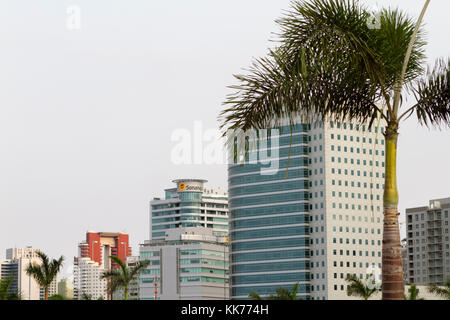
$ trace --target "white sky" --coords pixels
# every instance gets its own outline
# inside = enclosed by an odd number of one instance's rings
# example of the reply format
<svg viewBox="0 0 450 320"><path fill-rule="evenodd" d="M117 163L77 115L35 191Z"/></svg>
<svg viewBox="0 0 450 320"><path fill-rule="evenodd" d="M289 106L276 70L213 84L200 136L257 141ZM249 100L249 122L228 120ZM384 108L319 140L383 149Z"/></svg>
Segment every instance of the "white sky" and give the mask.
<svg viewBox="0 0 450 320"><path fill-rule="evenodd" d="M108 231L124 231L130 234L134 253L138 254L138 244L148 238L149 218L149 199L163 195L163 189L172 186L171 179L183 177L195 177L209 179L207 186L227 189L227 174L225 165L176 165L171 162L171 135L177 128L193 131L194 121L201 121L204 130L217 128L217 117L228 90L226 86L235 83L232 75L249 66L252 58L264 55L277 28L274 22L289 5L290 0L175 0L169 1L127 0L39 0L2 0L0 4L0 258L4 257L6 248L30 245L42 249L52 256L65 255L68 267L77 253L77 243L83 239L87 230ZM430 198L450 197L450 132L420 128L412 118L400 128L399 169L400 209L402 215L407 207L427 205ZM448 33L450 26L448 15L450 5L448 1L432 0L425 18L429 42L427 53L430 63L439 57L449 56ZM370 5L389 5L400 6L417 17L425 0L362 1ZM67 7L77 5L81 10L81 30L71 31L66 27Z"/></svg>

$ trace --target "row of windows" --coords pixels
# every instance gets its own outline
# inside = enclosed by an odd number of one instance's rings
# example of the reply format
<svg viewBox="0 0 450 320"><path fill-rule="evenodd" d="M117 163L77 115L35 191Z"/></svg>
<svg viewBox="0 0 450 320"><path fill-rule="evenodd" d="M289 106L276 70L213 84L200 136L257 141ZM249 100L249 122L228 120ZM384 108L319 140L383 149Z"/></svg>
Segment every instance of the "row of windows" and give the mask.
<svg viewBox="0 0 450 320"><path fill-rule="evenodd" d="M339 152L343 151L345 153L355 153L355 150L357 151L356 153L360 153L359 148L358 148L343 146L342 149L340 145L334 146L336 145L331 145L331 150L333 151L337 150ZM380 150L382 152L379 152L379 150L376 150L375 151L375 155L377 156L381 154L381 156L385 156L385 152L384 150ZM373 155L372 149L369 149L369 155ZM366 149L362 148L363 152L363 154L366 154ZM359 139L358 137L357 140ZM364 137L363 140L365 139Z"/></svg>
<svg viewBox="0 0 450 320"><path fill-rule="evenodd" d="M369 210L369 206L367 205L361 206L363 205L359 205L344 203L337 203L333 202L332 204L332 208L335 209L339 208L338 209L354 210L363 211L361 210L367 211ZM376 206L371 205L370 208L371 213L372 211L373 213L376 208L377 213L381 211L381 207L379 206L374 207Z"/></svg>
<svg viewBox="0 0 450 320"><path fill-rule="evenodd" d="M370 133L372 132L372 128L365 125L356 124L343 122L342 124L338 121L335 123L334 121L330 121L330 127L333 128L336 126L337 129L341 129L341 128L345 130L349 129L350 130L362 131L363 132L367 131ZM380 128L380 132L384 134L384 127L379 127L375 126L373 130L374 133L378 133L378 129Z"/></svg>
<svg viewBox="0 0 450 320"><path fill-rule="evenodd" d="M303 247L308 245L310 239L303 237L300 238L279 239L275 240L254 241L233 243L231 247L233 252L234 251L256 250L265 249L283 248L292 247Z"/></svg>
<svg viewBox="0 0 450 320"><path fill-rule="evenodd" d="M274 251L254 252L246 253L232 254L231 259L233 263L240 262L254 261L277 260L289 259L302 258L310 258L309 250L298 249L296 250L286 250Z"/></svg>
<svg viewBox="0 0 450 320"><path fill-rule="evenodd" d="M243 231L233 231L231 234L231 238L234 240L240 240L260 238L265 238L287 236L292 236L305 235L309 234L309 227L305 226L295 226L297 227L276 228L270 229L266 229Z"/></svg>
<svg viewBox="0 0 450 320"><path fill-rule="evenodd" d="M299 214L301 215L279 216L277 217L263 218L233 221L231 224L232 229L254 228L268 226L286 225L293 224L301 224L309 222L308 215Z"/></svg>
<svg viewBox="0 0 450 320"><path fill-rule="evenodd" d="M349 251L351 250L346 250L345 253L346 256L357 256L357 251L355 250ZM371 251L371 256L374 257L375 257L377 253L378 257L381 257L381 252L379 252ZM360 250L359 252L359 256L361 257L364 256L363 251ZM338 252L335 248L333 251L333 255L338 255ZM339 255L344 255L344 250L339 250ZM365 256L368 257L369 255L369 251L365 251Z"/></svg>
<svg viewBox="0 0 450 320"><path fill-rule="evenodd" d="M355 175L355 171L353 170L350 171L347 169L343 169L337 168L339 169L332 168L331 171L332 174L345 175L349 175L349 171L353 177ZM370 171L371 172L365 171L363 171L363 176L366 177L373 177L373 173ZM377 178L381 176L384 180L386 174L382 173L377 173L376 176ZM361 177L361 171L358 170L357 172L357 176Z"/></svg>
<svg viewBox="0 0 450 320"><path fill-rule="evenodd" d="M217 260L202 258L192 258L190 259L180 259L180 264L208 264L225 267L228 267L229 263L223 260Z"/></svg>
<svg viewBox="0 0 450 320"><path fill-rule="evenodd" d="M256 205L271 204L275 203L297 201L303 201L309 199L309 193L304 191L295 191L293 192L261 196L248 197L235 199L230 200L230 207L234 207Z"/></svg>
<svg viewBox="0 0 450 320"><path fill-rule="evenodd" d="M228 274L228 270L223 269L219 269L203 267L187 267L185 268L180 268L180 273L206 273L217 274L221 275Z"/></svg>
<svg viewBox="0 0 450 320"><path fill-rule="evenodd" d="M350 227L345 227L345 232L343 226L336 227L338 226L333 226L333 232L343 232L350 233ZM352 227L351 229L351 233L363 233L363 228L359 227L358 226L357 232L355 227ZM364 233L367 234L369 233L369 228L364 228ZM375 234L375 229L371 228L370 227L370 232L371 234ZM379 229L376 229L377 234L381 234L381 229L377 228Z"/></svg>
<svg viewBox="0 0 450 320"><path fill-rule="evenodd" d="M308 212L309 205L305 203L295 203L297 204L277 205L267 206L255 208L247 208L235 210L231 210L231 218L234 219L239 218L259 216L279 214L279 215L283 214L296 213L304 213Z"/></svg>
<svg viewBox="0 0 450 320"><path fill-rule="evenodd" d="M302 270L309 269L309 261L290 261L288 262L264 263L251 264L235 265L232 268L232 274L241 273L263 272L276 271L282 271L295 270L297 271Z"/></svg>
<svg viewBox="0 0 450 320"><path fill-rule="evenodd" d="M356 193L343 192L339 191L340 192L332 191L332 197L343 198L347 198L351 197L353 199L358 198L356 199L360 199L364 198L364 200L368 200L369 196L369 195L365 193L365 194L362 195L361 193L354 194ZM373 194L370 194L370 200L374 200L376 197L376 200L380 200L380 195L376 195L375 198ZM379 185L377 183L377 189L379 189Z"/></svg>
<svg viewBox="0 0 450 320"><path fill-rule="evenodd" d="M287 285L274 285L264 286L232 287L232 296L243 296L248 297L249 293L256 292L260 295L264 295L275 294L278 288L283 288L292 291L293 284L289 284ZM297 294L305 294L310 292L310 284L299 284Z"/></svg>
<svg viewBox="0 0 450 320"><path fill-rule="evenodd" d="M305 178L309 177L308 172L310 170L303 168L295 168L290 166L288 171L284 170L278 170L277 174L271 175L261 175L259 170L254 174L245 175L234 177L228 179L230 187L243 184L248 184L262 182L266 182L278 180L301 178Z"/></svg>
<svg viewBox="0 0 450 320"><path fill-rule="evenodd" d="M310 280L310 272L296 272L294 273L268 274L260 275L256 275L234 276L232 278L232 282L234 285L245 284L257 284L261 283L282 282L291 282L296 281L301 282Z"/></svg>
<svg viewBox="0 0 450 320"><path fill-rule="evenodd" d="M272 192L283 191L287 191L297 189L308 189L309 185L309 181L305 179L306 180L297 180L285 181L276 183L245 186L240 187L231 189L229 195L231 197L253 194Z"/></svg>
<svg viewBox="0 0 450 320"><path fill-rule="evenodd" d="M190 249L188 250L180 250L180 255L197 255L208 256L206 255L213 256L224 257L224 252L208 250L200 249Z"/></svg>
<svg viewBox="0 0 450 320"><path fill-rule="evenodd" d="M180 281L181 283L192 282L201 282L220 283L229 283L229 279L225 278L218 278L202 276L191 276L187 277L180 277Z"/></svg>
<svg viewBox="0 0 450 320"><path fill-rule="evenodd" d="M369 144L372 144L373 141L375 141L375 144L379 144L379 140L377 139L372 140L372 138L368 138L368 141L364 136L360 141L360 139L357 135L355 138L356 142L359 142L366 143L367 140ZM331 133L329 137L333 140L341 140L341 134L337 134ZM354 141L353 136L342 135L342 140L344 141L348 141L352 142ZM381 141L381 145L384 145L384 139L380 139Z"/></svg>
<svg viewBox="0 0 450 320"><path fill-rule="evenodd" d="M376 240L378 241L372 240L370 241L367 239L363 242L363 239L358 239L358 243L359 245L363 245L364 242L365 245L369 245L369 243L371 243L371 245L376 245L381 246L381 240ZM353 245L357 244L357 239L351 239L352 241L351 241ZM339 242L340 244L344 244L344 240L343 238L339 238ZM349 238L346 238L345 240L345 244L350 244L350 240ZM337 242L337 238L333 238L333 243L336 244Z"/></svg>

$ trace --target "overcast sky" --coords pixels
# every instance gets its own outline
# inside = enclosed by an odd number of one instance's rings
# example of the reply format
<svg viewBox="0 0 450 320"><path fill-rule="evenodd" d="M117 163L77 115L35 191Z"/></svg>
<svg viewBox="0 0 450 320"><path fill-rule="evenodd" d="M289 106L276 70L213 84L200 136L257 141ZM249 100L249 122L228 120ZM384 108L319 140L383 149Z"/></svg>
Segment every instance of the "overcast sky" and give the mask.
<svg viewBox="0 0 450 320"><path fill-rule="evenodd" d="M65 255L68 267L77 253L77 243L84 239L86 230L128 232L134 253L138 254L138 244L149 238L149 201L156 196L163 196L163 189L172 187L171 180L183 177L197 177L209 180L207 186L227 189L227 174L225 165L175 165L170 158L175 143L170 138L176 130L184 129L194 132L194 121L200 121L204 131L218 128L217 116L228 90L226 86L234 83L232 75L249 65L253 57L264 56L277 27L274 22L289 5L290 0L126 0L2 0L0 4L0 258L4 257L6 248L30 245L42 249L53 257ZM399 173L400 207L402 214L407 207L427 205L430 198L450 197L450 132L419 128L412 117L409 122L402 125L399 146ZM448 38L450 5L448 1L432 0L425 18L429 42L427 53L430 63L439 57L450 56ZM417 18L425 0L362 1L370 5L399 5ZM74 14L80 8L81 25ZM76 9L67 11L74 4Z"/></svg>

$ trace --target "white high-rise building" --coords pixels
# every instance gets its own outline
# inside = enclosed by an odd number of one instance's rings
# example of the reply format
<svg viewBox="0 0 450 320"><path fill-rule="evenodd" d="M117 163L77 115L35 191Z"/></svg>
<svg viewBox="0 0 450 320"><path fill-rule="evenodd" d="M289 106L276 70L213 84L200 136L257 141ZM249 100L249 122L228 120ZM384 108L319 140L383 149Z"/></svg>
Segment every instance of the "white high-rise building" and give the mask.
<svg viewBox="0 0 450 320"><path fill-rule="evenodd" d="M270 130L268 147L273 149L271 161L277 161L277 165L271 174L260 172L268 163L246 163L242 165L238 160L229 166L229 192L232 299L247 299L250 292L256 292L263 296L274 294L277 288L282 287L290 290L295 283L299 283L298 296L307 299L347 299L345 278L347 274L355 274L363 280L372 274L381 282L381 260L383 217L384 163L385 148L383 134L385 125L382 121L378 129L376 122L373 128L353 122L331 121L325 124L298 124L293 129L286 125ZM249 158L255 157L252 153L258 151L250 151Z"/></svg>
<svg viewBox="0 0 450 320"><path fill-rule="evenodd" d="M0 278L6 277L12 275L15 277L11 289L16 290L20 293L23 300L43 300L45 296L45 292L36 281L33 277L26 274L26 269L30 263L36 264L40 264L41 261L37 254L40 249L29 247L24 248L11 248L6 250L6 260L0 261ZM57 277L55 277L49 288L49 297L57 293Z"/></svg>
<svg viewBox="0 0 450 320"><path fill-rule="evenodd" d="M74 288L77 288L74 291L74 300L81 300L90 299L94 300L101 299L107 299L107 283L106 279L101 279L102 275L106 269L98 263L86 257L81 257L75 258L76 264L74 271Z"/></svg>

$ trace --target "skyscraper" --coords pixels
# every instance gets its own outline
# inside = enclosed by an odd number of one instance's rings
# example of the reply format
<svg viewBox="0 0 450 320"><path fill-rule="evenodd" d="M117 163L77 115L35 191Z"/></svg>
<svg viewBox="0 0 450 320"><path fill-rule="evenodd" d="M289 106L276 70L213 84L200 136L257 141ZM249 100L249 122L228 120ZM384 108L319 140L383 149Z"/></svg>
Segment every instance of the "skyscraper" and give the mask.
<svg viewBox="0 0 450 320"><path fill-rule="evenodd" d="M227 194L223 191L203 188L207 180L197 179L181 179L172 181L178 186L165 190L165 199L155 198L151 201L150 220L150 240L164 239L167 230L184 227L202 227L211 228L215 236L224 236L228 234L228 205Z"/></svg>
<svg viewBox="0 0 450 320"><path fill-rule="evenodd" d="M100 232L88 231L86 234L86 240L79 243L78 248L79 249L78 256L74 258L74 299L83 299L83 293L95 297L93 298L107 297L106 286L105 280L100 279L100 275L106 270L115 269L119 266L111 260L109 256L114 256L119 258L125 262L127 257L132 255L128 234L112 232Z"/></svg>
<svg viewBox="0 0 450 320"><path fill-rule="evenodd" d="M285 125L265 131L260 131L256 137L256 148L250 148L251 139L246 140L246 148L235 146L234 155L228 170L231 254L231 272L232 298L246 299L251 291L263 295L273 294L279 286L290 290L295 283L299 283L299 297L307 299L347 299L345 278L347 274L356 274L361 280L375 274L377 280L381 278L382 203L384 176L384 124L370 128L366 125L348 122L332 121L324 123L298 124L292 127ZM240 155L240 150L249 150L244 156Z"/></svg>
<svg viewBox="0 0 450 320"><path fill-rule="evenodd" d="M428 206L412 208L406 209L407 229L407 247L408 265L407 282L419 285L428 285L430 284L443 285L450 279L450 253L449 228L450 198L431 200Z"/></svg>

